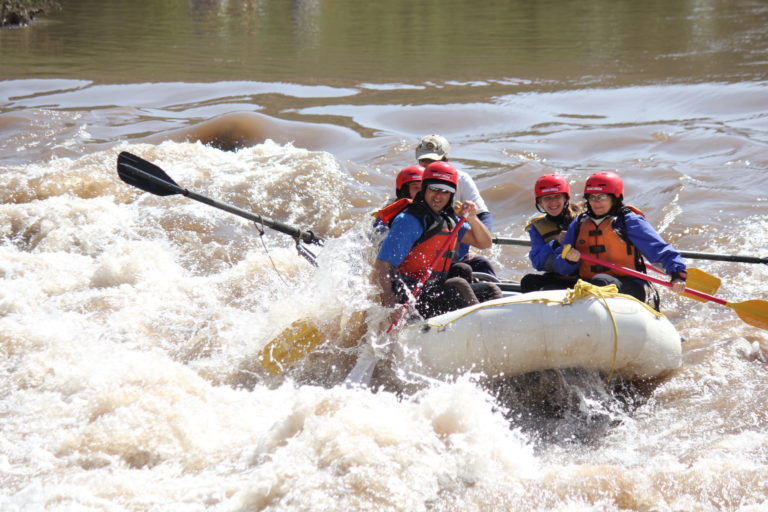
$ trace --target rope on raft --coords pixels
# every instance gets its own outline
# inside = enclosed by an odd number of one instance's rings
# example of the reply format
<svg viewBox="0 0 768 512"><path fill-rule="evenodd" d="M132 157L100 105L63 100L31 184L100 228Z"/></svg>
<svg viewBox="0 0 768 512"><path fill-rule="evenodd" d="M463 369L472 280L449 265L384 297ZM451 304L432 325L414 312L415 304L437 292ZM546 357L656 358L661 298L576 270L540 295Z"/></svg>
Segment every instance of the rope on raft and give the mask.
<svg viewBox="0 0 768 512"><path fill-rule="evenodd" d="M568 304L581 298L592 297L598 298L610 315L614 333L614 340L611 367L606 381L610 383L614 374L617 357L619 336L617 323L613 313L607 301L608 298L617 297L624 297L635 298L628 295L618 293L618 288L613 284L600 287L582 280L578 280L573 289L568 290L562 304ZM664 316L647 304L643 302L637 301L658 317Z"/></svg>

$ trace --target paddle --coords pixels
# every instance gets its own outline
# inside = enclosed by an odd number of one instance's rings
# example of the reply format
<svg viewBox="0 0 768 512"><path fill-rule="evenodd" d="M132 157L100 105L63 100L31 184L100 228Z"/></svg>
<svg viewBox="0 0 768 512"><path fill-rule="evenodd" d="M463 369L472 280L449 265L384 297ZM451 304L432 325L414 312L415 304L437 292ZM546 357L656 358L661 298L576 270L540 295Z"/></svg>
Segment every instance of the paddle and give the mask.
<svg viewBox="0 0 768 512"><path fill-rule="evenodd" d="M751 300L739 303L732 303L720 298L688 288L684 291L689 294L733 309L742 320L749 324L762 329L768 330L768 301L758 300ZM655 278L634 270L611 263L580 252L580 259L613 269L630 276L652 282L671 288L672 284L670 282ZM567 245L563 247L563 257L570 251L571 247Z"/></svg>
<svg viewBox="0 0 768 512"><path fill-rule="evenodd" d="M420 278L416 285L415 285L407 302L403 304L400 312L385 332L385 336L391 336L395 329L399 327L408 310L415 305L417 299L426 283L429 279L433 272L435 267L458 235L460 229L466 220L466 218L462 217L446 239L430 264L427 270ZM375 367L378 360L372 352L368 352L365 354L361 354L355 366L350 372L344 382L347 387L352 387L364 385L368 385L372 376Z"/></svg>
<svg viewBox="0 0 768 512"><path fill-rule="evenodd" d="M682 251L678 251L683 257L691 259L698 259L720 261L740 262L745 263L757 263L768 264L768 258L763 258L750 256L732 255L698 252ZM494 244L503 245L507 245L530 246L530 240L496 237L492 240Z"/></svg>
<svg viewBox="0 0 768 512"><path fill-rule="evenodd" d="M264 346L259 356L259 360L268 373L274 376L279 374L285 367L309 354L316 346L324 341L324 336L314 323L306 320L296 320L288 327Z"/></svg>
<svg viewBox="0 0 768 512"><path fill-rule="evenodd" d="M158 196L164 196L180 194L195 200L239 216L291 236L296 240L296 247L300 255L316 266L315 255L299 243L302 242L323 246L323 240L315 236L312 231L305 231L238 208L233 206L221 203L215 200L185 189L180 186L158 166L128 152L123 151L118 155L117 164L117 171L121 180L130 185Z"/></svg>
<svg viewBox="0 0 768 512"><path fill-rule="evenodd" d="M721 282L720 278L705 272L697 268L691 267L687 269L687 274L686 286L691 289L711 295L717 292L720 286ZM682 295L701 302L707 302L707 300L687 293L683 291ZM666 275L666 273L650 265L646 265L646 267L660 274Z"/></svg>

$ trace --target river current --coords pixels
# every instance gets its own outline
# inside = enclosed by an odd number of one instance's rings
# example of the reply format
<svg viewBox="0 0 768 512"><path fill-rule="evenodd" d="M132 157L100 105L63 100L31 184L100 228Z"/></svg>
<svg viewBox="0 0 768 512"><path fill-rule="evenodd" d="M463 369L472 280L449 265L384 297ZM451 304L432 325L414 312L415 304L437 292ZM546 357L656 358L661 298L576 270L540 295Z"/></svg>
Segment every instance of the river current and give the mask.
<svg viewBox="0 0 768 512"><path fill-rule="evenodd" d="M82 0L66 2L27 27L0 30L0 511L20 511L742 511L768 511L768 333L743 321L730 307L693 301L661 289L662 309L684 338L682 367L655 382L610 384L598 373L568 370L519 377L499 387L474 374L398 387L383 377L379 389L348 389L340 384L354 362L358 340L376 340L362 319L379 326L387 313L373 303L367 233L371 213L391 197L396 170L412 163L420 136L438 132L450 140L452 162L473 176L495 219L495 236L525 239L524 225L535 214L532 185L542 173L567 175L578 199L586 177L599 170L616 170L625 180L627 202L643 210L660 233L680 250L768 257L768 6L756 1L616 2L612 1L408 2ZM298 254L291 237L179 195L159 198L119 180L115 160L125 150L160 166L183 188L324 237L315 268ZM268 375L257 360L262 347L295 322L318 326L326 343L279 376ZM733 303L768 298L766 264L687 260L723 280L717 295ZM530 269L525 247L497 245L485 252L504 279L516 281Z"/></svg>

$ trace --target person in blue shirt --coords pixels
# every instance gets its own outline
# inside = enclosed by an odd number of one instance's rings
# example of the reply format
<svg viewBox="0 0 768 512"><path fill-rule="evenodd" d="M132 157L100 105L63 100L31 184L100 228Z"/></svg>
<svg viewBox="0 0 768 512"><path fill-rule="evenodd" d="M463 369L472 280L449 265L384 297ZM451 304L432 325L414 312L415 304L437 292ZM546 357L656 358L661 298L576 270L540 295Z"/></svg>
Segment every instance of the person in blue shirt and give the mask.
<svg viewBox="0 0 768 512"><path fill-rule="evenodd" d="M565 177L555 174L547 174L538 178L534 186L534 195L536 209L545 215L535 217L525 226L531 241L531 249L529 253L529 258L534 268L544 273L532 273L524 275L520 282L522 293L541 290L563 289L572 287L578 279L576 275L568 276L559 275L555 270L553 263L556 251L561 247L566 230L577 214L579 210L570 203L570 186Z"/></svg>
<svg viewBox="0 0 768 512"><path fill-rule="evenodd" d="M397 303L407 302L411 291L419 281L430 271L429 278L415 302L415 309L426 318L478 303L478 298L473 287L467 277L471 280L471 268L453 263L459 241L482 249L491 247L491 234L477 216L477 206L471 201L466 201L462 206L462 213L467 219L455 236L452 232L460 219L453 210L453 198L458 186L458 172L447 162L434 162L424 170L421 192L390 221L388 233L382 244L374 264L373 282L381 288L380 299L383 306L392 307ZM476 283L476 286L493 287L494 295L501 297L501 292L497 286L490 283ZM445 245L448 239L448 249L440 258L436 257Z"/></svg>
<svg viewBox="0 0 768 512"><path fill-rule="evenodd" d="M562 275L578 273L579 278L600 286L615 284L620 293L631 295L645 303L647 292L644 281L594 263L580 260L580 254L584 252L604 261L645 273L644 258L663 267L666 273L671 276L672 290L678 293L684 292L687 275L687 268L681 255L671 245L664 241L655 229L649 224L640 210L623 203L624 186L620 177L615 172L603 171L592 175L586 181L584 195L587 201L587 211L576 218L569 227L562 242L563 247L573 247L563 255L563 250L557 251L553 261L555 270Z"/></svg>

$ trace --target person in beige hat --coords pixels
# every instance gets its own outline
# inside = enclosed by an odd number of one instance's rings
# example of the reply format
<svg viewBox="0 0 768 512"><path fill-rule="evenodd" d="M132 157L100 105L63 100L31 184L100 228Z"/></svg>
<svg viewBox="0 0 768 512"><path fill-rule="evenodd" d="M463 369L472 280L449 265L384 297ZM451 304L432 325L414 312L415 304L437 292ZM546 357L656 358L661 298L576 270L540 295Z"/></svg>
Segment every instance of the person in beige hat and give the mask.
<svg viewBox="0 0 768 512"><path fill-rule="evenodd" d="M460 202L471 201L477 206L477 218L492 232L493 219L472 177L464 171L458 170L459 178L459 185L454 199ZM425 167L435 161L448 161L448 155L451 149L450 145L446 138L437 134L431 134L421 138L415 150L416 159L421 166ZM469 252L469 246L461 244L458 257L458 261L468 264L474 272L484 273L495 277L495 271L487 258L477 254Z"/></svg>

